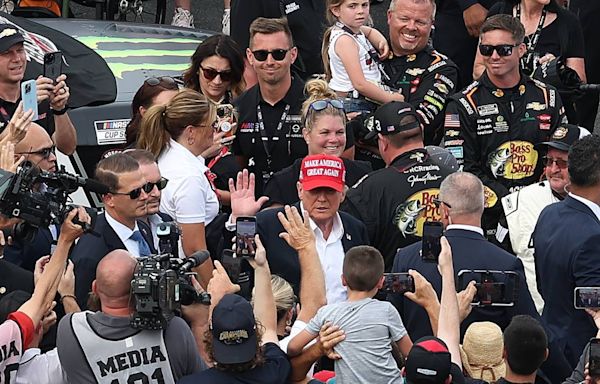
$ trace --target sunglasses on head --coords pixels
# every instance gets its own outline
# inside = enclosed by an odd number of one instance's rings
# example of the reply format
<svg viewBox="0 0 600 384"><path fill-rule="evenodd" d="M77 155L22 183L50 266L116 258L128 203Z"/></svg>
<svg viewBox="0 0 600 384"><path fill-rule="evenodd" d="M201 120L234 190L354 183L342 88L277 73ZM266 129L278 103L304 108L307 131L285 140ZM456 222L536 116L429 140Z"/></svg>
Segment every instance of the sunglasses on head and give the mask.
<svg viewBox="0 0 600 384"><path fill-rule="evenodd" d="M320 111L326 109L328 105L330 105L334 108L336 109L343 110L343 104L340 100L334 99L324 99L322 100L317 100L310 104L310 108L316 111Z"/></svg>
<svg viewBox="0 0 600 384"><path fill-rule="evenodd" d="M164 76L160 77L151 77L145 80L145 84L149 85L150 86L156 86L162 83L163 86L169 88L178 88L177 83L174 78L167 76Z"/></svg>
<svg viewBox="0 0 600 384"><path fill-rule="evenodd" d="M22 152L17 154L29 154L29 155L33 154L42 156L42 158L47 160L52 154L55 154L56 147L54 146L50 146L52 147L43 148L37 151Z"/></svg>
<svg viewBox="0 0 600 384"><path fill-rule="evenodd" d="M556 164L558 168L563 169L567 168L569 163L565 160L557 158L553 158L546 156L543 158L545 166L550 167L554 164Z"/></svg>
<svg viewBox="0 0 600 384"><path fill-rule="evenodd" d="M479 44L479 50L480 54L487 57L492 56L495 50L498 54L498 55L503 57L512 55L513 49L515 47L517 47L521 44L519 43L515 44L511 44L491 45Z"/></svg>
<svg viewBox="0 0 600 384"><path fill-rule="evenodd" d="M277 61L282 61L286 57L287 53L290 49L276 49L271 51L267 50L258 50L252 51L252 53L255 59L262 62L263 61L267 60L269 54L271 54L272 58Z"/></svg>
<svg viewBox="0 0 600 384"><path fill-rule="evenodd" d="M226 71L218 71L214 69L210 68L199 67L202 71L203 76L209 81L215 79L217 75L220 76L220 77L223 82L227 82L231 81L233 76L231 71L230 70Z"/></svg>
<svg viewBox="0 0 600 384"><path fill-rule="evenodd" d="M160 190L164 189L168 183L168 179L162 177L156 182L149 182L142 186L132 190L129 192L111 192L111 194L120 195L128 195L131 200L135 200L139 198L141 194L142 190L147 194L153 190L155 186Z"/></svg>

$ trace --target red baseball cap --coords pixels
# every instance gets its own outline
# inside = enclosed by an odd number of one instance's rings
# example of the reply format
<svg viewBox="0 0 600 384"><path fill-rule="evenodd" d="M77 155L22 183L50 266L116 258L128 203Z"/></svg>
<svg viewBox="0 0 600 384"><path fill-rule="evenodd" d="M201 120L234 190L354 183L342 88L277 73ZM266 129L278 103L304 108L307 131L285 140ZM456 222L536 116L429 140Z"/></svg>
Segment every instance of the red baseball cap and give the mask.
<svg viewBox="0 0 600 384"><path fill-rule="evenodd" d="M331 188L339 192L343 192L345 184L345 166L343 162L339 157L323 154L306 156L302 161L301 171L299 179L304 190L310 190L322 187L326 187Z"/></svg>

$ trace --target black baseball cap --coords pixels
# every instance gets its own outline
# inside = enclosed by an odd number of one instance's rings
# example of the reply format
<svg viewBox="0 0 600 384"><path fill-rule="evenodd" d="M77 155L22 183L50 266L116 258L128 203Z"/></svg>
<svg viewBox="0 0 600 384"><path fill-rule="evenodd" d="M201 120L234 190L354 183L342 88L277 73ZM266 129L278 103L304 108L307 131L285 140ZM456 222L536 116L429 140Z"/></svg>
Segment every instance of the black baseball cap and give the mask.
<svg viewBox="0 0 600 384"><path fill-rule="evenodd" d="M257 350L256 322L251 304L241 296L233 294L226 294L219 302L212 312L211 331L213 339L212 341L213 357L217 363L226 364L236 364L245 363L251 361L256 354Z"/></svg>
<svg viewBox="0 0 600 384"><path fill-rule="evenodd" d="M417 113L414 107L410 103L396 101L392 101L381 106L373 113L373 130L365 136L365 140L369 140L375 138L378 134L387 135L391 135L412 129L420 127L420 121ZM408 116L415 118L413 119L404 119ZM404 124L400 124L401 120L405 120Z"/></svg>
<svg viewBox="0 0 600 384"><path fill-rule="evenodd" d="M450 353L446 345L441 339L431 336L427 336L416 341L413 345L407 357L404 370L406 378L406 382L410 384L443 384L451 373L452 362Z"/></svg>
<svg viewBox="0 0 600 384"><path fill-rule="evenodd" d="M23 43L25 41L24 37L17 27L13 25L9 24L0 24L0 52L5 52L9 49L14 45L19 43Z"/></svg>
<svg viewBox="0 0 600 384"><path fill-rule="evenodd" d="M542 142L537 145L544 145L563 151L568 152L571 146L578 140L582 137L587 135L590 133L586 130L582 130L579 126L565 123L558 126L551 136L550 141Z"/></svg>

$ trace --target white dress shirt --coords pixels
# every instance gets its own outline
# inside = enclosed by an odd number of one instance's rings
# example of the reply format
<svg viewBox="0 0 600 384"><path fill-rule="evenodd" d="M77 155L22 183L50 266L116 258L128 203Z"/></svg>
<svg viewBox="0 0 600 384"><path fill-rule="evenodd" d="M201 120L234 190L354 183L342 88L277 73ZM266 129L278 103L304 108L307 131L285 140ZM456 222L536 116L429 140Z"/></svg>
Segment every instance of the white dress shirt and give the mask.
<svg viewBox="0 0 600 384"><path fill-rule="evenodd" d="M484 234L483 229L479 227L470 225L460 224L449 224L446 228L446 230L456 229L465 230L469 231L476 232L485 237Z"/></svg>
<svg viewBox="0 0 600 384"><path fill-rule="evenodd" d="M129 253L136 257L140 257L139 247L138 242L130 238L134 231L140 231L136 222L133 230L113 218L110 215L106 210L105 215L107 222L110 226L115 232L126 248Z"/></svg>
<svg viewBox="0 0 600 384"><path fill-rule="evenodd" d="M575 199L586 205L596 216L600 221L600 206L599 206L595 203L583 197L576 195L572 193L569 193L569 197L570 196Z"/></svg>
<svg viewBox="0 0 600 384"><path fill-rule="evenodd" d="M333 224L331 232L326 240L321 230L313 220L309 218L309 224L315 235L316 241L316 247L323 270L325 279L327 304L331 304L347 300L347 291L346 287L342 285L342 272L345 253L343 247L342 240L344 233L344 228L339 213L336 213L333 219ZM304 208L301 203L301 212Z"/></svg>

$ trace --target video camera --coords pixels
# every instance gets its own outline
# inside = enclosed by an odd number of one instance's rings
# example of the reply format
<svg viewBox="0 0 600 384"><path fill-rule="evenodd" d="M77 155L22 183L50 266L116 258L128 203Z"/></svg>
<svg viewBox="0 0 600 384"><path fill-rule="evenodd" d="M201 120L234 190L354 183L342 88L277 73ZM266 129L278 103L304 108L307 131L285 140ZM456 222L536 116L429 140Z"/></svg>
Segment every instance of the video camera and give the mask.
<svg viewBox="0 0 600 384"><path fill-rule="evenodd" d="M189 305L195 303L210 305L210 296L207 292L197 293L191 282L190 270L206 261L210 256L209 252L205 250L199 251L184 259L176 257L178 248L179 230L175 222L168 222L160 225L157 231L159 239L159 246L161 254L140 259L131 284L131 291L135 301L135 310L130 320L130 324L133 328L155 330L165 328L173 317L181 312L181 305Z"/></svg>
<svg viewBox="0 0 600 384"><path fill-rule="evenodd" d="M586 92L596 92L600 91L600 84L584 84L575 70L567 66L565 60L561 57L557 57L557 58L538 66L532 75L533 78L555 87L561 95L571 95L574 97L580 97Z"/></svg>
<svg viewBox="0 0 600 384"><path fill-rule="evenodd" d="M68 173L62 167L59 171L54 173L42 171L30 162L24 162L19 168L16 173L0 170L0 213L10 218L19 218L25 221L18 224L11 230L5 232L5 236L9 235L18 240L32 240L38 228L61 223L73 207L67 204L69 194L81 187L93 192L102 193L108 193L108 187L92 179L88 179ZM93 226L81 222L75 218L74 223L82 226L85 231L91 231ZM86 208L91 217L95 219L96 211Z"/></svg>

